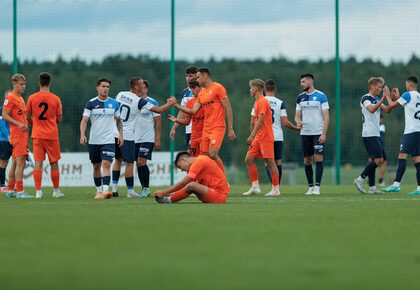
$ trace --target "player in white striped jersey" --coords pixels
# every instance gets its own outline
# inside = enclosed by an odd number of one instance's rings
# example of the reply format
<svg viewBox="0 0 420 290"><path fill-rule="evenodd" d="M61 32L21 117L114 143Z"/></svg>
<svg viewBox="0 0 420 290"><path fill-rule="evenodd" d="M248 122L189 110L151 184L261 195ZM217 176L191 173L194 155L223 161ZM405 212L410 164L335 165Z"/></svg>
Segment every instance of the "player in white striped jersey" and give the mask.
<svg viewBox="0 0 420 290"><path fill-rule="evenodd" d="M368 154L369 161L359 177L358 177L353 181L358 191L365 193L364 184L364 179L369 176L369 189L368 193L374 194L383 193L375 188L375 174L376 168L382 164L383 160L382 147L380 139L380 117L381 111L389 112L389 108L383 104L387 96L389 96L390 92L387 86L383 87L385 82L382 77L373 77L368 80L369 93L365 95L361 98L360 104L363 122L362 136L364 145ZM379 97L383 89L383 95L381 99Z"/></svg>
<svg viewBox="0 0 420 290"><path fill-rule="evenodd" d="M303 74L300 78L300 84L303 91L298 97L297 100L295 116L295 120L298 125L302 124L302 129L300 133L302 142L302 146L304 158L305 172L309 188L305 195L319 195L324 166L323 162L324 146L326 139L329 123L329 106L327 96L320 91L314 88L314 76L311 74ZM313 181L313 171L312 164L314 160L316 165L315 182L315 185Z"/></svg>
<svg viewBox="0 0 420 290"><path fill-rule="evenodd" d="M408 155L412 155L412 160L416 168L416 174L418 186L413 192L407 193L411 195L420 195L420 94L417 90L418 82L418 78L415 76L409 76L406 80L405 84L407 91L400 96L398 89L394 88L392 91L392 96L387 98L390 109L400 106L404 107L405 121L405 127L399 154L398 157L398 166L395 179L393 185L383 189L387 192L400 192L400 183L405 171Z"/></svg>
<svg viewBox="0 0 420 290"><path fill-rule="evenodd" d="M115 147L114 132L115 122L118 129L119 135L117 141L119 146L123 144L123 134L119 108L119 104L113 99L108 97L109 88L111 83L108 79L100 78L97 82L97 86L98 96L88 101L85 107L82 119L80 125L80 134L81 132L80 143L83 145L87 143L87 139L85 133L89 118L91 122L89 141L89 156L93 166L93 172L94 180L97 191L95 199L100 199L109 198L113 195L109 192L110 176L110 169L112 161L115 155Z"/></svg>
<svg viewBox="0 0 420 290"><path fill-rule="evenodd" d="M134 129L141 110L143 108L156 113L162 113L168 110L177 100L173 97L169 98L166 104L160 107L155 106L144 99L140 97L145 87L143 80L139 77L133 77L129 79L130 91L125 91L118 93L116 99L120 106L120 114L123 124L124 145L120 148L116 147L116 159L114 163L112 175L112 190L113 196L118 196L118 182L120 174L121 163L126 162L125 173L125 178L128 191L127 197L139 197L139 195L134 192L134 184L133 169L136 158L135 150Z"/></svg>

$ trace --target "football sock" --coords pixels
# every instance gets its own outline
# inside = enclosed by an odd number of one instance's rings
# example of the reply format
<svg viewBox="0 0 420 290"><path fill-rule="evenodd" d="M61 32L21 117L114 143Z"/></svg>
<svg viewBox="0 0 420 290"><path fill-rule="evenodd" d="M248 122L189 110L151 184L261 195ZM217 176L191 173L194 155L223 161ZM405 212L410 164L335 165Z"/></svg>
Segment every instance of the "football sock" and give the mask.
<svg viewBox="0 0 420 290"><path fill-rule="evenodd" d="M9 180L8 183L8 191L14 191L15 187L15 180Z"/></svg>
<svg viewBox="0 0 420 290"><path fill-rule="evenodd" d="M181 189L173 193L170 197L171 202L177 202L188 197L189 195L184 188Z"/></svg>
<svg viewBox="0 0 420 290"><path fill-rule="evenodd" d="M372 170L371 170L370 174L368 176L368 183L369 187L371 187L375 186L376 172L376 168Z"/></svg>
<svg viewBox="0 0 420 290"><path fill-rule="evenodd" d="M94 182L96 187L97 193L101 193L102 191L102 178L100 177L94 177Z"/></svg>
<svg viewBox="0 0 420 290"><path fill-rule="evenodd" d="M398 165L396 174L395 181L400 182L402 182L401 181L406 169L406 164L407 160L405 159L398 159Z"/></svg>
<svg viewBox="0 0 420 290"><path fill-rule="evenodd" d="M250 165L252 166L248 166L248 174L253 187L257 187L259 186L258 179L258 169L256 165Z"/></svg>
<svg viewBox="0 0 420 290"><path fill-rule="evenodd" d="M364 179L370 174L372 170L375 170L377 166L375 162L372 161L368 163L364 169L360 176L363 180Z"/></svg>
<svg viewBox="0 0 420 290"><path fill-rule="evenodd" d="M216 161L218 165L222 170L224 173L224 164L221 158L219 157L217 157Z"/></svg>
<svg viewBox="0 0 420 290"><path fill-rule="evenodd" d="M58 170L52 170L50 174L53 186L54 189L58 189L59 187L60 175L60 171Z"/></svg>
<svg viewBox="0 0 420 290"><path fill-rule="evenodd" d="M378 183L382 183L384 180L381 176L378 180Z"/></svg>
<svg viewBox="0 0 420 290"><path fill-rule="evenodd" d="M416 175L418 186L420 186L420 161L419 163L415 163L416 171Z"/></svg>
<svg viewBox="0 0 420 290"><path fill-rule="evenodd" d="M279 185L281 183L282 173L282 165L277 165L278 170L279 174Z"/></svg>
<svg viewBox="0 0 420 290"><path fill-rule="evenodd" d="M16 186L16 191L19 192L23 192L23 180L16 180L15 184Z"/></svg>
<svg viewBox="0 0 420 290"><path fill-rule="evenodd" d="M305 172L307 179L307 180L309 187L313 187L314 186L313 179L313 171L312 164L308 165L305 165Z"/></svg>
<svg viewBox="0 0 420 290"><path fill-rule="evenodd" d="M103 192L109 192L109 186L111 177L109 176L103 176L102 178L103 188Z"/></svg>
<svg viewBox="0 0 420 290"><path fill-rule="evenodd" d="M134 187L134 177L132 176L128 177L125 177L125 179L127 187L128 190L132 190Z"/></svg>
<svg viewBox="0 0 420 290"><path fill-rule="evenodd" d="M315 184L316 186L320 186L322 178L324 166L323 167L323 162L321 161L319 161L315 163L316 165L316 180Z"/></svg>
<svg viewBox="0 0 420 290"><path fill-rule="evenodd" d="M137 171L139 180L141 185L143 186L144 182L143 174L143 170L142 167L144 166L139 166L138 168L137 166Z"/></svg>
<svg viewBox="0 0 420 290"><path fill-rule="evenodd" d="M142 185L142 187L149 188L150 173L148 165L146 163L146 165L139 167L138 166L139 178L140 180L140 173L141 171L141 175L142 179L140 181Z"/></svg>
<svg viewBox="0 0 420 290"><path fill-rule="evenodd" d="M265 166L265 170L268 178L270 182L271 183L272 183L272 179L270 171L268 166L266 164Z"/></svg>
<svg viewBox="0 0 420 290"><path fill-rule="evenodd" d="M40 168L34 168L33 171L33 176L35 188L37 190L41 190L42 178L42 169Z"/></svg>
<svg viewBox="0 0 420 290"><path fill-rule="evenodd" d="M6 170L5 168L1 168L0 166L0 183L1 187L5 187Z"/></svg>
<svg viewBox="0 0 420 290"><path fill-rule="evenodd" d="M272 180L273 180L272 184L272 188L278 190L279 188L279 175L277 172L276 174L272 174Z"/></svg>

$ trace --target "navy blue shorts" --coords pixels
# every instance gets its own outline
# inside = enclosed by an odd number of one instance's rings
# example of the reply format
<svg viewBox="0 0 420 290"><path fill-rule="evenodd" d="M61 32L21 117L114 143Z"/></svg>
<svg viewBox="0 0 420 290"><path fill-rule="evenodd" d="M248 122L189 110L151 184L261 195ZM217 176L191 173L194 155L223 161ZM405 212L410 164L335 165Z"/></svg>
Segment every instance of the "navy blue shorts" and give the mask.
<svg viewBox="0 0 420 290"><path fill-rule="evenodd" d="M368 157L373 159L378 158L383 158L382 150L382 146L380 141L380 137L363 137L363 142L365 147L368 154Z"/></svg>
<svg viewBox="0 0 420 290"><path fill-rule="evenodd" d="M136 159L136 157L135 142L133 141L124 140L123 144L120 148L117 142L115 145L115 149L116 153L115 155L117 159L118 159L122 158L123 162L129 163L133 163Z"/></svg>
<svg viewBox="0 0 420 290"><path fill-rule="evenodd" d="M302 143L302 148L304 157L309 157L315 155L313 154L323 155L324 153L324 144L320 144L319 141L320 135L301 135Z"/></svg>
<svg viewBox="0 0 420 290"><path fill-rule="evenodd" d="M400 153L403 153L408 154L413 156L420 156L420 132L413 132L415 133L404 134L402 140L400 147Z"/></svg>
<svg viewBox="0 0 420 290"><path fill-rule="evenodd" d="M281 160L282 158L283 142L284 141L275 141L274 144L274 159L277 160Z"/></svg>
<svg viewBox="0 0 420 290"><path fill-rule="evenodd" d="M9 160L12 154L12 145L7 141L0 141L0 160Z"/></svg>
<svg viewBox="0 0 420 290"><path fill-rule="evenodd" d="M384 134L381 132L380 140L382 149L382 154L384 161L387 160L385 151L384 147L385 149L384 144Z"/></svg>
<svg viewBox="0 0 420 290"><path fill-rule="evenodd" d="M190 143L191 133L186 133L185 136L186 140L185 138L186 144L186 150L187 152L190 148Z"/></svg>
<svg viewBox="0 0 420 290"><path fill-rule="evenodd" d="M95 145L97 144L89 144L89 157L91 161L91 163L99 163L103 160L107 160L112 162L113 159L115 155L115 145L113 144Z"/></svg>
<svg viewBox="0 0 420 290"><path fill-rule="evenodd" d="M137 154L136 156L139 158L143 158L148 160L152 160L152 154L154 147L154 143L148 142L145 142L141 143L136 143L135 146L135 151Z"/></svg>

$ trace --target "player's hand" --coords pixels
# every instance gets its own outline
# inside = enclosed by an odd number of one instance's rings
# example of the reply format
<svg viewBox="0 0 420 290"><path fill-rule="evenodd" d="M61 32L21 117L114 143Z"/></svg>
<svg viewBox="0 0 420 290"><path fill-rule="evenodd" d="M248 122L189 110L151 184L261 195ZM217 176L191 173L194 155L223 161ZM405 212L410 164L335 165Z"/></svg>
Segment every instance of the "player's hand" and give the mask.
<svg viewBox="0 0 420 290"><path fill-rule="evenodd" d="M172 128L170 132L170 136L169 134L170 139L172 139L172 141L175 137L176 129L174 128Z"/></svg>
<svg viewBox="0 0 420 290"><path fill-rule="evenodd" d="M154 147L156 150L160 150L161 147L161 143L160 139L157 139L156 138Z"/></svg>
<svg viewBox="0 0 420 290"><path fill-rule="evenodd" d="M326 134L321 134L318 141L319 141L320 144L324 144L326 141Z"/></svg>
<svg viewBox="0 0 420 290"><path fill-rule="evenodd" d="M251 144L254 139L255 138L251 135L247 138L246 142L247 144Z"/></svg>
<svg viewBox="0 0 420 290"><path fill-rule="evenodd" d="M80 144L83 145L85 145L87 142L87 140L86 136L81 136L80 140Z"/></svg>
<svg viewBox="0 0 420 290"><path fill-rule="evenodd" d="M172 122L176 123L176 119L178 119L170 114L168 114L168 119Z"/></svg>
<svg viewBox="0 0 420 290"><path fill-rule="evenodd" d="M119 135L118 138L118 143L119 147L122 147L124 143L124 140L122 135Z"/></svg>
<svg viewBox="0 0 420 290"><path fill-rule="evenodd" d="M156 190L153 194L153 196L156 196L161 197L165 195L163 190Z"/></svg>
<svg viewBox="0 0 420 290"><path fill-rule="evenodd" d="M28 130L28 126L24 124L19 122L17 126L18 126L19 129L23 132L27 132Z"/></svg>
<svg viewBox="0 0 420 290"><path fill-rule="evenodd" d="M233 129L234 128L228 130L228 136L229 140L233 141L236 140L236 135Z"/></svg>
<svg viewBox="0 0 420 290"><path fill-rule="evenodd" d="M390 91L388 87L389 86L384 86L383 91L383 97L391 96L390 95Z"/></svg>
<svg viewBox="0 0 420 290"><path fill-rule="evenodd" d="M174 105L178 102L177 101L175 97L171 97L167 99L167 103L172 104L170 105Z"/></svg>
<svg viewBox="0 0 420 290"><path fill-rule="evenodd" d="M299 129L297 130L301 130L303 127L303 123L302 122L298 122L296 125L296 127Z"/></svg>
<svg viewBox="0 0 420 290"><path fill-rule="evenodd" d="M391 96L392 100L396 101L400 96L399 89L397 88L393 88L391 92Z"/></svg>

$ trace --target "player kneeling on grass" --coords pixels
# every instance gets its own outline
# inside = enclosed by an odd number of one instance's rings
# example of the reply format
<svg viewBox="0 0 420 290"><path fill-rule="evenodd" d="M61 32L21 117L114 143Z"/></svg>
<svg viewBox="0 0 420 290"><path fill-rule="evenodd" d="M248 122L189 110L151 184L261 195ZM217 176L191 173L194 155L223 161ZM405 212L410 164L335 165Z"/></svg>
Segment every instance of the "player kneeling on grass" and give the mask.
<svg viewBox="0 0 420 290"><path fill-rule="evenodd" d="M187 175L180 181L167 189L154 191L155 200L160 203L174 203L186 198L191 194L195 194L203 203L226 203L227 197L230 190L227 180L223 171L218 165L217 162L206 155L201 155L197 157L193 157L187 152L181 152L177 154L174 162L176 167L187 172Z"/></svg>

